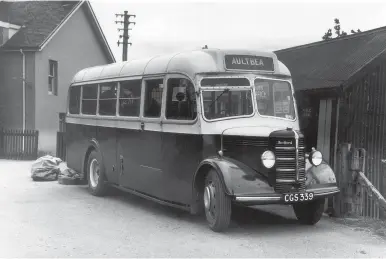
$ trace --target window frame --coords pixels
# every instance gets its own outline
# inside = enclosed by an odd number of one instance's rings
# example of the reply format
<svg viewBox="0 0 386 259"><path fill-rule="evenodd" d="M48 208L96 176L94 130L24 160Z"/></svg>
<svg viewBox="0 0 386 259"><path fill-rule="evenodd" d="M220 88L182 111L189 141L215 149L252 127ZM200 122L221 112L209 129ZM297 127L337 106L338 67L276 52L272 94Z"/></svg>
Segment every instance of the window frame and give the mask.
<svg viewBox="0 0 386 259"><path fill-rule="evenodd" d="M128 78L117 81L118 83L118 87L117 106L117 117L124 119L139 119L141 116L143 93L142 94L143 82L144 78L133 77L132 78ZM138 86L140 89L139 94L140 92L139 101L139 111L138 116L130 116L120 115L120 103L121 97L120 99L121 84L122 82L126 82L128 81L139 81L139 85ZM130 99L128 98L121 98L124 99Z"/></svg>
<svg viewBox="0 0 386 259"><path fill-rule="evenodd" d="M68 90L68 94L67 107L68 115L81 115L82 97L82 85L70 85ZM79 112L77 113L72 113L70 112L71 96L71 90L72 88L76 88L79 87L79 103L78 101L79 108Z"/></svg>
<svg viewBox="0 0 386 259"><path fill-rule="evenodd" d="M99 82L97 83L98 87L97 86L98 91L97 96L97 111L96 115L97 117L106 118L113 117L117 117L118 111L117 112L118 107L118 103L119 85L119 81L107 81L105 82ZM107 115L101 114L100 113L100 100L101 85L103 85L104 84L115 84L117 93L117 98L115 98L115 112L116 113ZM114 98L110 98L108 99L101 99L104 100L111 100Z"/></svg>
<svg viewBox="0 0 386 259"><path fill-rule="evenodd" d="M254 85L253 86L254 81L251 81L250 76L243 74L239 75L218 75L214 76L208 75L204 75L200 77L199 82L200 93L199 95L200 109L201 115L204 120L209 123L217 122L218 121L231 120L247 118L251 118L255 116L257 107L256 106L256 100L255 96ZM251 98L253 110L252 114L248 115L244 115L225 117L213 119L210 119L205 116L205 109L204 100L202 92L205 91L222 91L227 88L244 90L251 92ZM250 82L249 86L201 86L201 81L204 79L217 79L219 78L246 78Z"/></svg>
<svg viewBox="0 0 386 259"><path fill-rule="evenodd" d="M140 117L141 121L146 122L160 122L160 123L164 120L165 104L165 78L167 78L164 75L160 76L147 76L142 78L141 89L141 98ZM161 108L160 115L159 117L145 117L144 114L145 109L146 93L146 82L152 80L162 80L163 87L162 90Z"/></svg>
<svg viewBox="0 0 386 259"><path fill-rule="evenodd" d="M166 86L164 90L165 92L163 97L164 109L163 123L176 124L194 124L198 120L199 114L199 109L200 109L198 105L199 100L199 96L197 96L197 91L193 80L189 77L183 74L167 74L164 81ZM187 79L192 84L196 103L195 102L196 108L196 115L194 119L193 120L179 119L170 119L166 118L167 99L168 89L168 83L170 79Z"/></svg>
<svg viewBox="0 0 386 259"><path fill-rule="evenodd" d="M78 115L87 116L92 116L99 117L98 113L99 111L99 83L89 83L87 84L82 84L81 87L81 113ZM88 87L86 86L97 86L97 95L96 99L84 99L87 100L96 100L96 113L94 114L87 114L83 113L83 93L84 87ZM104 115L103 117L105 117Z"/></svg>
<svg viewBox="0 0 386 259"><path fill-rule="evenodd" d="M48 61L48 95L57 96L58 96L58 61L50 59ZM53 79L54 83L54 85L50 92L50 79ZM51 64L53 64L54 69L54 73L55 74L51 75Z"/></svg>
<svg viewBox="0 0 386 259"><path fill-rule="evenodd" d="M252 87L253 97L252 97L255 103L255 111L260 117L265 118L270 118L294 122L298 120L298 116L297 105L296 101L295 94L292 82L290 80L284 79L265 77L260 76L256 76L252 78L252 83L251 81ZM295 114L294 119L290 119L282 117L273 116L267 115L262 115L258 110L256 95L256 91L255 82L256 79L285 82L289 84L290 90L292 94L292 98L294 113Z"/></svg>
<svg viewBox="0 0 386 259"><path fill-rule="evenodd" d="M128 76L117 78L113 78L81 82L77 82L71 85L74 86L81 86L80 97L80 114L67 114L71 117L79 117L101 119L103 120L108 119L118 119L118 121L129 121L152 122L163 124L180 124L193 125L200 119L201 109L201 102L196 85L195 81L187 75L182 73L170 73L170 74L139 76ZM119 107L117 107L116 116L111 116L99 115L99 85L105 83L118 83L118 95L120 91L121 82L132 80L140 80L140 111L138 117L126 116L119 116ZM165 87L165 82L167 82L167 78L186 78L192 83L196 94L196 99L197 115L195 120L183 120L165 119L165 108L166 103L167 87ZM162 80L163 85L161 109L160 117L156 118L144 117L145 91L147 81L152 80L158 80L156 79ZM87 114L83 113L83 87L97 85L97 114ZM117 100L117 106L119 106L119 94Z"/></svg>
<svg viewBox="0 0 386 259"><path fill-rule="evenodd" d="M253 96L254 93L250 87L243 86L241 87L236 87L233 86L229 87L220 87L222 88L216 87L215 89L211 88L201 88L201 92L200 94L202 101L202 115L205 121L210 122L211 122L234 119L247 118L253 117L256 114L255 111L254 97ZM227 88L231 89L230 91L242 92L243 91L250 94L251 96L252 108L252 112L251 114L247 114L234 116L228 116L217 118L212 119L207 117L205 109L204 96L203 92L220 92L220 93ZM217 98L215 94L215 99Z"/></svg>

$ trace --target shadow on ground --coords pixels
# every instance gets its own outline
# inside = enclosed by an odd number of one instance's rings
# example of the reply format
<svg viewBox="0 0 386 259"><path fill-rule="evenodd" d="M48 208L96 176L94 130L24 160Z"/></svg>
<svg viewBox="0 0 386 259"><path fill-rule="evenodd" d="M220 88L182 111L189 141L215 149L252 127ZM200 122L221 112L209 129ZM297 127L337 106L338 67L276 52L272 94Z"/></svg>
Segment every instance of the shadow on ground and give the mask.
<svg viewBox="0 0 386 259"><path fill-rule="evenodd" d="M298 221L294 218L278 215L272 212L265 210L264 205L261 209L239 206L234 206L232 210L232 221L228 231L233 232L238 232L238 230L245 231L246 229L251 230L258 230L270 228L279 228L282 230L288 229L288 231L293 231L283 226L294 226L299 227ZM144 213L154 214L158 217L165 217L180 220L199 225L206 228L205 215L191 215L189 212L153 202L129 193L114 189L103 199L111 199L117 202L122 202L125 206L129 205L135 209L143 212ZM84 192L88 192L87 187L77 186Z"/></svg>

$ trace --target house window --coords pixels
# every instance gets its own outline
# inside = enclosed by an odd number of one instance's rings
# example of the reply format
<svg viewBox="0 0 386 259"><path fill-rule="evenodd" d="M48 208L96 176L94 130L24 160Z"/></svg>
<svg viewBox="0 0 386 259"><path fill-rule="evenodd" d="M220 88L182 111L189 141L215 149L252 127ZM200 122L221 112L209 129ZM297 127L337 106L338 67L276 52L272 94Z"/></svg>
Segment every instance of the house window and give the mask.
<svg viewBox="0 0 386 259"><path fill-rule="evenodd" d="M49 67L48 86L48 92L50 95L54 95L57 96L58 94L58 65L57 61L49 60Z"/></svg>

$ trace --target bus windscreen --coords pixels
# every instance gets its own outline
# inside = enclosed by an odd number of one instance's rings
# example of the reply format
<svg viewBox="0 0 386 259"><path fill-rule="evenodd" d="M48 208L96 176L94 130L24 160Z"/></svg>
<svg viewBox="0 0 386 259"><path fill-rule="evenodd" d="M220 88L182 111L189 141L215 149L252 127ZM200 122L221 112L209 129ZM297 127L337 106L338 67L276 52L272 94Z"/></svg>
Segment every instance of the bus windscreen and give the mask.
<svg viewBox="0 0 386 259"><path fill-rule="evenodd" d="M246 78L205 78L201 80L201 86L204 87L214 87L219 86L217 87L224 86L250 86L250 81Z"/></svg>

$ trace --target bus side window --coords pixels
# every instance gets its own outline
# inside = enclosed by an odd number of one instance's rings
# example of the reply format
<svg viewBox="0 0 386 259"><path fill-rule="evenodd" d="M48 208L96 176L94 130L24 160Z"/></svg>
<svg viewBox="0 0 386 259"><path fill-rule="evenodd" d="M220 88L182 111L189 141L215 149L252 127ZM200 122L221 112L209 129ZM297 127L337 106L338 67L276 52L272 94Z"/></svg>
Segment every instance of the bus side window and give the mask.
<svg viewBox="0 0 386 259"><path fill-rule="evenodd" d="M140 108L141 88L141 80L131 80L127 81L122 81L120 84L119 107L119 115L121 116L125 116L138 117L140 112Z"/></svg>
<svg viewBox="0 0 386 259"><path fill-rule="evenodd" d="M152 80L146 80L145 91L144 116L147 117L151 117L156 118L160 117L161 112L162 98L163 88L162 90L163 79L154 79Z"/></svg>
<svg viewBox="0 0 386 259"><path fill-rule="evenodd" d="M168 80L167 87L167 92L166 111L165 111L167 119L186 120L194 120L197 115L195 90L193 85L190 80L183 78L173 78Z"/></svg>
<svg viewBox="0 0 386 259"><path fill-rule="evenodd" d="M97 105L97 104L98 85L94 84L92 85L86 85L82 86L83 93L82 94L82 114L92 115L96 115Z"/></svg>
<svg viewBox="0 0 386 259"><path fill-rule="evenodd" d="M117 85L116 81L111 83L104 83L100 84L99 106L99 114L102 115L109 115L111 116L116 115L116 111L117 93Z"/></svg>
<svg viewBox="0 0 386 259"><path fill-rule="evenodd" d="M80 112L80 100L81 86L72 86L74 87L70 87L69 94L69 113L72 114L79 114Z"/></svg>

